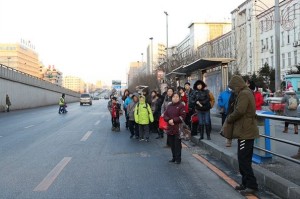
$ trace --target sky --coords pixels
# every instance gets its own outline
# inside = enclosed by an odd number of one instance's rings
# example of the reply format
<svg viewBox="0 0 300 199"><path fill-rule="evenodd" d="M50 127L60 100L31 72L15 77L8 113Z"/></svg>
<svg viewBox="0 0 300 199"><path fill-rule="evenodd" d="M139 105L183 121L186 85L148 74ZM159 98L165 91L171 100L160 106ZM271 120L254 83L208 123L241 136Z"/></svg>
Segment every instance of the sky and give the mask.
<svg viewBox="0 0 300 199"><path fill-rule="evenodd" d="M175 45L182 41L189 33L188 26L193 22L201 22L222 21L230 19L230 12L246 0L211 0L207 1L201 0L153 0L149 1L143 0L112 0L106 1L96 0L0 0L0 43L13 42L20 42L21 38L30 41L35 47L40 59L45 66L53 65L65 75L72 75L79 76L87 82L94 83L99 80L109 83L113 80L120 80L125 81L130 62L142 61L142 52L146 61L146 50L150 42L149 38L153 36L153 42L166 42L166 16L163 11L168 11L168 33L169 46Z"/></svg>

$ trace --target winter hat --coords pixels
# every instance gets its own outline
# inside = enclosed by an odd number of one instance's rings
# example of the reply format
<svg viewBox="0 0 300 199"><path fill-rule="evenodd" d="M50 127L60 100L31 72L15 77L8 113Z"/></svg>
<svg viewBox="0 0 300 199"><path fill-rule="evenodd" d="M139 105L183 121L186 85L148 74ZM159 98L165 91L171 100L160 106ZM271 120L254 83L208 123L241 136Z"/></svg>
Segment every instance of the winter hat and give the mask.
<svg viewBox="0 0 300 199"><path fill-rule="evenodd" d="M134 96L139 97L139 94L135 92L136 93L133 93L131 97L133 98Z"/></svg>

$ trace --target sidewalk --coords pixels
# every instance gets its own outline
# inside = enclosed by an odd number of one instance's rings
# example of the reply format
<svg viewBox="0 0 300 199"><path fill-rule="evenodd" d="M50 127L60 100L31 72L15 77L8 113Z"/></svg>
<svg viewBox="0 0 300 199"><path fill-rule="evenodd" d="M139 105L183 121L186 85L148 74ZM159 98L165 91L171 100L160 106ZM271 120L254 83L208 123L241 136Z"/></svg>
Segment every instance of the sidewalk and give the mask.
<svg viewBox="0 0 300 199"><path fill-rule="evenodd" d="M295 163L290 162L278 157L273 156L271 163L253 164L253 168L258 181L260 187L264 187L277 195L283 198L296 199L300 199L300 166ZM192 137L192 141L202 147L209 151L211 155L223 161L228 165L238 171L237 152L237 141L233 140L231 147L225 147L225 138L221 137L219 133L221 126L221 118L213 117L212 115L212 131L211 136L212 140L206 140L206 136L204 136L205 139L198 143L199 136ZM285 134L283 135L291 138L292 140L295 136L299 137L299 135ZM276 151L281 150L282 147L287 147L282 145L276 144ZM276 138L282 135L278 136L279 132L276 132ZM297 148L293 147L295 148L294 153L295 155ZM292 151L288 153L293 153Z"/></svg>

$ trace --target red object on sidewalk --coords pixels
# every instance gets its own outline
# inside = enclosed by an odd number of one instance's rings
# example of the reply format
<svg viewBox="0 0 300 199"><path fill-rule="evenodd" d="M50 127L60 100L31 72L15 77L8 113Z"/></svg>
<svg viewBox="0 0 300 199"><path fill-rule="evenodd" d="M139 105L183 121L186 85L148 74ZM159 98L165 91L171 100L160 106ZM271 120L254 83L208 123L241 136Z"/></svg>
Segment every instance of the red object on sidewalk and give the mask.
<svg viewBox="0 0 300 199"><path fill-rule="evenodd" d="M195 113L191 116L191 122L194 123L198 123L199 122L198 115L199 114Z"/></svg>
<svg viewBox="0 0 300 199"><path fill-rule="evenodd" d="M270 103L270 107L269 105L270 109L270 110L275 111L283 111L285 106L285 104L283 103Z"/></svg>

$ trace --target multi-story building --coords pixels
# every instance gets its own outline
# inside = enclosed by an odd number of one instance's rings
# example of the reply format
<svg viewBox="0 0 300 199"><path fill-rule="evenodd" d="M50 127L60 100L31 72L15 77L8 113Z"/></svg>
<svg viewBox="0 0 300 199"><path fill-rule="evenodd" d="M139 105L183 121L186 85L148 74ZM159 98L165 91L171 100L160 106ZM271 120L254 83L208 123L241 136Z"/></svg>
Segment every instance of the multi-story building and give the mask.
<svg viewBox="0 0 300 199"><path fill-rule="evenodd" d="M206 42L210 41L230 31L231 29L231 23L229 22L194 22L196 23L192 23L187 27L191 30L190 31L189 35L182 41L177 45L177 52L180 58L187 62L187 63L193 61L193 57L197 56L196 55L196 52L198 47Z"/></svg>
<svg viewBox="0 0 300 199"><path fill-rule="evenodd" d="M85 91L85 84L84 82L81 78L73 76L65 76L63 79L63 87L64 87L77 92L82 93Z"/></svg>
<svg viewBox="0 0 300 199"><path fill-rule="evenodd" d="M274 1L265 1L247 0L244 2L231 12L232 16L232 36L233 54L236 59L236 64L233 70L237 70L242 74L251 74L258 71L266 62L270 66L274 67L274 54L275 34L274 23L275 25L274 16ZM297 55L294 49L291 41L295 40L299 31L299 0L280 0L280 20L281 18L280 36L281 43L279 49L283 52L280 57L282 60L281 62L283 69L288 65L290 66L292 62L291 60L293 56ZM285 63L286 59L288 63Z"/></svg>
<svg viewBox="0 0 300 199"><path fill-rule="evenodd" d="M63 81L62 75L64 74L54 67L54 65L49 65L48 68L41 66L41 74L40 78L44 80L60 86L62 86L62 79Z"/></svg>
<svg viewBox="0 0 300 199"><path fill-rule="evenodd" d="M40 77L40 69L38 55L36 51L34 49L33 45L31 45L29 41L23 41L23 39L21 43L4 43L0 44L0 63L7 66L36 77Z"/></svg>
<svg viewBox="0 0 300 199"><path fill-rule="evenodd" d="M141 66L140 62L131 62L130 65L128 75L128 86L130 86L134 79L138 77L140 73L142 67Z"/></svg>
<svg viewBox="0 0 300 199"><path fill-rule="evenodd" d="M149 44L147 48L147 68L148 74L154 74L157 68L164 60L166 56L166 47L164 44L160 43L156 43L156 44ZM151 49L151 46L153 45L153 49Z"/></svg>
<svg viewBox="0 0 300 199"><path fill-rule="evenodd" d="M289 1L281 1L279 5L280 9L280 17L281 21L280 30L280 42L279 46L280 50L280 57L281 79L285 76L288 71L296 69L295 67L299 62L298 56L299 58L300 34L300 23L299 0L293 0ZM275 58L274 53L275 49L274 47L275 43L274 16L274 6L262 12L257 16L259 24L259 48L260 56L258 62L260 66L267 64L275 69Z"/></svg>

